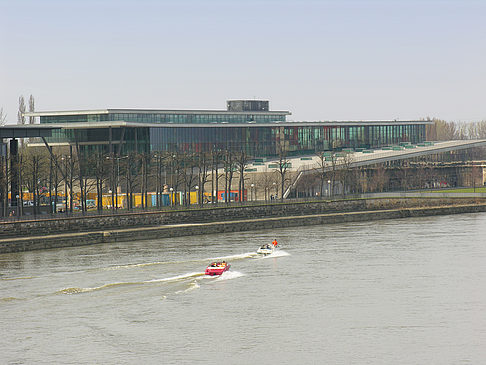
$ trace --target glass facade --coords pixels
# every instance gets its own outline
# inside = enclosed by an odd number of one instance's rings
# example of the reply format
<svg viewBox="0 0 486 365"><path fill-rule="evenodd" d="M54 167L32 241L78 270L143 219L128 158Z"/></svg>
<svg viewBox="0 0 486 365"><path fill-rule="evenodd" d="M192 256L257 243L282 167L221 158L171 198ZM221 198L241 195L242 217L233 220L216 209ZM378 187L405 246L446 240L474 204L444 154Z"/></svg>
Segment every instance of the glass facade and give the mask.
<svg viewBox="0 0 486 365"><path fill-rule="evenodd" d="M425 125L415 125L381 126L279 126L211 127L172 127L150 128L150 151L164 151L171 150L200 152L209 151L213 148L243 150L252 156L274 156L278 154L279 146L283 146L289 155L311 154L316 151L335 150L341 150L345 148L374 148L398 144L402 142L418 143L425 141Z"/></svg>
<svg viewBox="0 0 486 365"><path fill-rule="evenodd" d="M278 156L278 150L282 147L286 150L288 155L312 154L316 151L339 150L346 148L375 148L398 144L402 142L418 143L426 140L425 128L426 122L348 122L339 122L289 123L285 121L289 112L255 111L242 112L224 111L160 111L111 109L113 110L93 111L85 114L81 112L40 114L40 123L120 122L132 123L130 126L115 125L111 128L92 128L88 126L75 129L64 128L54 132L49 142L73 143L78 142L85 151L100 150L107 152L111 150L126 153L133 151L143 152L160 151L202 152L214 149L228 149L243 150L253 157ZM133 126L137 123L146 123L154 126Z"/></svg>
<svg viewBox="0 0 486 365"><path fill-rule="evenodd" d="M78 114L74 115L58 115L44 116L40 116L40 124L51 123L62 123L85 122L93 122L108 121L108 114Z"/></svg>
<svg viewBox="0 0 486 365"><path fill-rule="evenodd" d="M108 121L120 121L146 123L159 123L164 124L168 123L185 124L197 124L220 123L227 123L231 124L236 123L246 123L250 122L261 123L267 123L275 121L285 121L285 115L265 114L239 114L225 113L203 114L191 114L169 113L113 113L108 115Z"/></svg>
<svg viewBox="0 0 486 365"><path fill-rule="evenodd" d="M84 122L117 121L121 121L137 123L156 123L165 124L169 123L180 124L195 124L226 123L230 124L239 123L259 123L282 122L286 120L286 115L281 113L275 113L269 112L265 113L259 112L240 113L222 112L203 112L197 113L193 112L189 113L175 112L156 112L152 113L130 112L115 112L111 113L66 115L44 116L40 116L40 123L61 123Z"/></svg>

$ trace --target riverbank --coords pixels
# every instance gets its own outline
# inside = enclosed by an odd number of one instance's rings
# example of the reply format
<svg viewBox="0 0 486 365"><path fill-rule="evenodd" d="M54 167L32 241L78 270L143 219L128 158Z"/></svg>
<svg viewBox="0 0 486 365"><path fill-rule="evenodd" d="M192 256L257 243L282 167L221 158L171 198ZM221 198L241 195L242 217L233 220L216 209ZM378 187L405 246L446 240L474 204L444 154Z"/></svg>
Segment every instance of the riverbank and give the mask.
<svg viewBox="0 0 486 365"><path fill-rule="evenodd" d="M189 211L138 213L134 215L69 218L50 220L1 223L0 253L5 253L116 242L129 241L135 237L139 239L150 239L243 231L270 229L351 222L359 222L386 219L469 213L486 212L486 200L453 199L362 199L358 201L336 201L302 204L279 204L225 209L221 208L205 209ZM35 231L36 235L26 233ZM16 224L15 228L7 224Z"/></svg>

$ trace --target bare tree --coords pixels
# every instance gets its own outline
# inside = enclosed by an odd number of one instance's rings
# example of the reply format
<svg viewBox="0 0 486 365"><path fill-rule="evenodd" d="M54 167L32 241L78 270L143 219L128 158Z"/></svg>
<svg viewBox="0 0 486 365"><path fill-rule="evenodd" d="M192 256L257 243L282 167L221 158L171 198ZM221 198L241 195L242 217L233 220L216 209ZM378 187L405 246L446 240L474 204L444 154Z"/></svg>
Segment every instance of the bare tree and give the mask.
<svg viewBox="0 0 486 365"><path fill-rule="evenodd" d="M231 193L232 181L235 169L236 161L234 150L230 148L225 152L224 159L224 164L225 186L225 195L224 199L226 204L229 204L231 199Z"/></svg>
<svg viewBox="0 0 486 365"><path fill-rule="evenodd" d="M324 190L325 181L327 180L328 172L328 167L326 162L326 158L323 151L319 151L315 154L318 158L318 163L317 167L313 169L318 177L320 182L320 195L323 196Z"/></svg>
<svg viewBox="0 0 486 365"><path fill-rule="evenodd" d="M204 153L199 154L198 159L198 183L199 187L198 198L198 202L200 206L203 204L205 197L205 186L208 181L209 177L209 171L211 160L211 154L203 152Z"/></svg>
<svg viewBox="0 0 486 365"><path fill-rule="evenodd" d="M364 193L368 192L370 188L369 169L361 167L361 168L357 169L356 172L356 178L357 184L359 188L359 192Z"/></svg>
<svg viewBox="0 0 486 365"><path fill-rule="evenodd" d="M269 197L270 190L275 179L273 178L275 177L273 172L269 172L267 168L266 168L264 172L257 174L256 181L257 185L261 188L263 188L264 194L264 200L267 201Z"/></svg>
<svg viewBox="0 0 486 365"><path fill-rule="evenodd" d="M59 166L60 156L58 155L52 155L51 158L51 163L53 163L53 170L51 173L50 180L50 193L51 195L54 190L53 212L57 214L57 208L59 197L59 191L61 184L61 179L59 175L60 169L59 171Z"/></svg>
<svg viewBox="0 0 486 365"><path fill-rule="evenodd" d="M409 168L406 162L401 162L401 164L397 172L400 183L400 188L403 190L408 190L410 185L410 177L411 179Z"/></svg>
<svg viewBox="0 0 486 365"><path fill-rule="evenodd" d="M126 177L127 199L127 209L129 210L133 209L133 194L135 190L137 183L137 174L138 168L136 162L137 160L135 152L130 152L126 161Z"/></svg>
<svg viewBox="0 0 486 365"><path fill-rule="evenodd" d="M148 180L149 172L150 154L149 156L146 152L140 154L142 172L141 191L141 200L142 208L148 208Z"/></svg>
<svg viewBox="0 0 486 365"><path fill-rule="evenodd" d="M245 190L245 181L244 183L245 169L247 168L249 161L250 158L246 151L242 150L237 153L236 154L236 167L239 173L239 192L240 202L244 202L243 201Z"/></svg>
<svg viewBox="0 0 486 365"><path fill-rule="evenodd" d="M35 111L35 103L33 95L30 95L29 100L29 112L32 113ZM29 124L34 124L35 122L35 117L33 116L29 116Z"/></svg>
<svg viewBox="0 0 486 365"><path fill-rule="evenodd" d="M211 153L212 164L211 179L211 186L212 190L211 195L211 201L217 205L218 201L219 179L224 176L224 173L219 174L219 167L223 159L224 155L222 151L213 146Z"/></svg>
<svg viewBox="0 0 486 365"><path fill-rule="evenodd" d="M328 158L330 162L329 179L328 181L330 181L329 188L329 194L330 196L334 195L336 182L338 175L338 154L337 154L333 152Z"/></svg>
<svg viewBox="0 0 486 365"><path fill-rule="evenodd" d="M107 165L107 160L105 155L102 152L98 151L89 157L89 161L92 167L92 173L94 176L97 198L96 206L98 211L103 210L103 190L105 179L107 178L108 174L109 167Z"/></svg>
<svg viewBox="0 0 486 365"><path fill-rule="evenodd" d="M311 172L313 173L308 173L303 175L300 179L296 187L296 197L298 198L302 196L307 196L307 197L315 195L315 189L317 186L322 195L323 193L322 182L320 174L316 172Z"/></svg>
<svg viewBox="0 0 486 365"><path fill-rule="evenodd" d="M80 197L79 201L81 206L81 210L83 213L87 210L85 205L86 201L85 195L85 180L84 175L85 167L84 169L85 161L84 156L81 154L78 141L76 139L76 153L78 160L78 172L77 170L80 189Z"/></svg>
<svg viewBox="0 0 486 365"><path fill-rule="evenodd" d="M184 205L188 206L191 202L190 195L192 188L195 186L198 179L197 166L198 168L197 158L196 154L184 154L184 167L181 172L182 172L182 178L184 185L184 196L185 198Z"/></svg>
<svg viewBox="0 0 486 365"><path fill-rule="evenodd" d="M340 166L339 172L339 176L342 183L342 195L345 196L352 176L352 170L351 166L353 162L353 160L352 155L348 153L344 153L344 154L341 158L339 168Z"/></svg>
<svg viewBox="0 0 486 365"><path fill-rule="evenodd" d="M287 172L290 165L290 163L288 159L287 158L287 153L285 149L282 145L278 145L278 158L277 167L275 170L279 176L280 184L281 199L283 200L284 198L285 188L286 182L287 184L289 180L287 176Z"/></svg>
<svg viewBox="0 0 486 365"><path fill-rule="evenodd" d="M373 174L373 187L379 192L383 192L385 186L387 185L388 181L388 177L386 173L386 171L383 165L381 163L375 170Z"/></svg>
<svg viewBox="0 0 486 365"><path fill-rule="evenodd" d="M28 190L31 195L32 193L32 198L34 214L38 214L41 201L41 187L45 180L45 170L46 156L38 151L34 150L23 150L21 170L21 175L26 177L22 179L22 183ZM22 191L22 187L20 187L20 191Z"/></svg>
<svg viewBox="0 0 486 365"><path fill-rule="evenodd" d="M7 117L7 116L4 112L3 108L0 108L0 124L1 126L5 125Z"/></svg>
<svg viewBox="0 0 486 365"><path fill-rule="evenodd" d="M466 132L468 139L482 139L486 138L486 121L483 120L483 121L468 123L467 128L467 132Z"/></svg>
<svg viewBox="0 0 486 365"><path fill-rule="evenodd" d="M473 191L476 192L476 186L480 185L481 187L483 178L481 169L478 166L474 161L471 161L472 165L471 170L471 178L473 187Z"/></svg>
<svg viewBox="0 0 486 365"><path fill-rule="evenodd" d="M426 128L426 135L429 140L435 140L439 141L459 139L459 128L457 124L453 122L449 122L435 118L431 120L435 123L432 125L428 125Z"/></svg>
<svg viewBox="0 0 486 365"><path fill-rule="evenodd" d="M184 168L185 170L185 161L186 157L185 154L173 152L170 163L171 165L171 185L175 194L178 190L180 185L183 185L185 181L184 175L185 173ZM174 201L177 205L177 196ZM183 202L179 201L180 205Z"/></svg>
<svg viewBox="0 0 486 365"><path fill-rule="evenodd" d="M9 179L9 175L10 173L8 163L8 156L7 154L3 156L0 156L0 189L1 194L0 194L3 206L2 215L5 216L7 215L8 203L8 195L9 187L8 189Z"/></svg>
<svg viewBox="0 0 486 365"><path fill-rule="evenodd" d="M20 96L19 99L19 107L17 116L18 118L18 124L23 125L25 124L25 118L24 114L26 111L26 109L25 100L23 96Z"/></svg>

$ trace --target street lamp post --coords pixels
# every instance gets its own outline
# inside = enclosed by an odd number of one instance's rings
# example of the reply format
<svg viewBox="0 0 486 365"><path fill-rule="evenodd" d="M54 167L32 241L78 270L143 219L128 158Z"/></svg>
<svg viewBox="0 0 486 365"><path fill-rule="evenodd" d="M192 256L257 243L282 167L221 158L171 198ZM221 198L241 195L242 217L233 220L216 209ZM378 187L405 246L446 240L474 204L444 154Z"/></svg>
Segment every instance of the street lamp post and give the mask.
<svg viewBox="0 0 486 365"><path fill-rule="evenodd" d="M171 186L170 189L170 204L171 208L173 204L173 190L174 190Z"/></svg>
<svg viewBox="0 0 486 365"><path fill-rule="evenodd" d="M199 186L197 185L195 186L196 194L196 203L199 204Z"/></svg>
<svg viewBox="0 0 486 365"><path fill-rule="evenodd" d="M255 185L253 183L250 185L251 189L251 195L250 193L251 201L252 201L256 200L254 194L254 189Z"/></svg>
<svg viewBox="0 0 486 365"><path fill-rule="evenodd" d="M113 191L111 189L108 191L109 195L110 193L112 197L112 201L111 208L113 214L114 211L114 204L113 195Z"/></svg>
<svg viewBox="0 0 486 365"><path fill-rule="evenodd" d="M117 174L115 183L116 187L115 193L116 209L118 209L118 199L119 181L120 168L119 166L120 160L119 162L120 158L121 157L117 157L116 159L117 163Z"/></svg>
<svg viewBox="0 0 486 365"><path fill-rule="evenodd" d="M329 199L331 196L331 187L330 183L331 185L331 180L329 180L327 181L328 185Z"/></svg>

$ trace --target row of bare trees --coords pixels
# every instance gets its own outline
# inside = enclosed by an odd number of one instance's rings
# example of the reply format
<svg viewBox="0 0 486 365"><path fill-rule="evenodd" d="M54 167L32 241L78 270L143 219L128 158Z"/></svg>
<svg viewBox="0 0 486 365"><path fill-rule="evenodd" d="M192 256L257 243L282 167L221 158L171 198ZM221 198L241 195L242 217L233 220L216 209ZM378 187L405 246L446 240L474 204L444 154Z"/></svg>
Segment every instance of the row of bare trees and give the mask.
<svg viewBox="0 0 486 365"><path fill-rule="evenodd" d="M124 208L130 210L134 208L134 194L141 195L141 208L146 208L152 205L149 201L149 192L156 192L155 205L160 208L164 203L163 194L170 194L170 203L186 205L190 204L190 192L197 191L198 203L218 202L217 192L223 190L223 201L227 204L232 200L242 201L247 199L248 184L252 184L251 199L256 199L256 187L263 190L265 199L279 191L281 199L289 180L287 171L288 162L284 153L280 153L278 168L267 173L259 174L259 178L250 178L246 171L252 158L244 151L236 149L214 149L209 152L196 153L190 152L167 152L139 153L131 152L122 156L112 153L103 153L96 151L90 153L82 152L77 144L63 149L21 147L17 158L19 167L15 176L8 156L3 156L0 168L0 193L3 198L4 216L8 205L7 198L12 178L16 180L20 191L30 193L28 202L24 202L24 193L11 198L11 205L18 207L18 214L22 214L23 206L32 206L33 212L39 214L41 205L47 205L50 213L59 211L56 207L61 206L60 211L72 212L75 207L84 213L88 208L88 197L97 196L96 206L98 210L103 210L103 195L108 195L110 201L109 208L117 210L120 201L124 201ZM181 192L178 199L171 193ZM277 181L281 189L276 188ZM231 192L237 190L237 195Z"/></svg>
<svg viewBox="0 0 486 365"><path fill-rule="evenodd" d="M296 173L289 170L290 163L284 152L280 152L273 168L254 174L246 172L252 158L243 151L229 149L198 153L166 152L142 153L132 152L122 156L111 153L80 153L78 145L62 150L26 148L22 147L17 158L19 169L13 174L12 164L5 155L0 160L0 200L3 204L3 215L7 214L9 188L13 178L22 192L30 192L28 203L36 214L42 204L53 214L60 203L63 211L73 212L76 202L79 206L79 210L85 212L88 208L88 198L95 195L98 199L95 205L101 211L108 195L110 209L117 209L121 199L126 210L135 209L135 194L141 197L139 206L143 208L166 205L170 193L170 204L190 205L190 192L197 191L198 204L218 201L217 193L223 191L222 197L226 205L232 200L253 200L258 198L267 200L273 197L283 197ZM458 184L459 178L452 179L453 174L460 175L453 167L441 168L426 161L405 161L386 166L352 167L352 155L333 153L327 156L320 152L318 166L300 179L298 185L292 187L295 191L306 192L305 196L319 196L355 193L378 192L399 189L403 190L428 187L444 181L450 184ZM10 198L21 215L24 207L24 193ZM472 153L463 156L464 161L472 161L469 157L482 154ZM481 180L476 176L471 176L470 181L478 185ZM156 196L154 204L149 203L149 191ZM475 165L471 165L474 171L480 169ZM172 193L179 192L177 200ZM237 197L229 193L238 191ZM250 195L245 197L248 190Z"/></svg>

